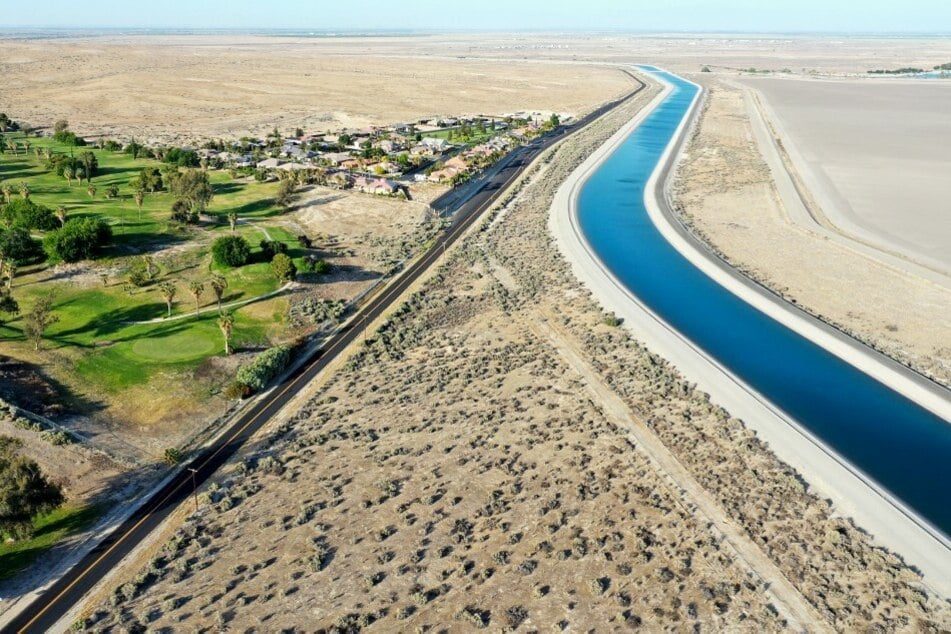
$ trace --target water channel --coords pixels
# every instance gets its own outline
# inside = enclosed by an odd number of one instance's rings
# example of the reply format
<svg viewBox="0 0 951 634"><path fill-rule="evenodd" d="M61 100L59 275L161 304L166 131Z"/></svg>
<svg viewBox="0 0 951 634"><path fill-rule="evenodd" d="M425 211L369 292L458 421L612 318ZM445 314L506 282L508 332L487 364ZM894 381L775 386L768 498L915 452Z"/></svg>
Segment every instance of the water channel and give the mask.
<svg viewBox="0 0 951 634"><path fill-rule="evenodd" d="M951 427L949 423L754 308L715 282L678 252L653 225L645 206L645 186L683 118L688 115L698 88L690 82L648 66L641 68L673 85L674 90L585 182L578 197L577 220L587 241L612 274L657 315L774 404L831 449L945 534L951 534Z"/></svg>

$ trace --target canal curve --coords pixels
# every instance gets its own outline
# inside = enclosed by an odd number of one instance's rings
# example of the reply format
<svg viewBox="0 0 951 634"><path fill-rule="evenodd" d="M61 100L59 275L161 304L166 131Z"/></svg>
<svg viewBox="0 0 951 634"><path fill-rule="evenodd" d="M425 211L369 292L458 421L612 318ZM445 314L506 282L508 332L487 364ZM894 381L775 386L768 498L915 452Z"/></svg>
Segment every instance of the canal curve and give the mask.
<svg viewBox="0 0 951 634"><path fill-rule="evenodd" d="M676 76L651 67L641 68L673 86L669 94L584 182L577 196L576 221L589 247L608 270L639 301L713 360L746 383L822 444L945 536L951 533L951 424L747 303L706 275L668 242L651 220L645 204L648 183L684 118L689 115L699 87Z"/></svg>

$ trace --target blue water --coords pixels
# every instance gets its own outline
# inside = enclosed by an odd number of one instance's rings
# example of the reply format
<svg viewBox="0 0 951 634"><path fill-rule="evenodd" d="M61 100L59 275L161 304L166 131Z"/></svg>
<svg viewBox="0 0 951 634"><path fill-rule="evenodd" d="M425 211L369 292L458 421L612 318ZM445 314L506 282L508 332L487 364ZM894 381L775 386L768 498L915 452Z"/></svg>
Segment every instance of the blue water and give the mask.
<svg viewBox="0 0 951 634"><path fill-rule="evenodd" d="M602 261L629 290L670 324L866 474L947 535L951 529L951 425L745 303L696 268L668 243L649 219L644 203L645 185L697 92L696 86L651 67L641 67L669 81L676 88L584 184L579 197L578 214L581 230Z"/></svg>

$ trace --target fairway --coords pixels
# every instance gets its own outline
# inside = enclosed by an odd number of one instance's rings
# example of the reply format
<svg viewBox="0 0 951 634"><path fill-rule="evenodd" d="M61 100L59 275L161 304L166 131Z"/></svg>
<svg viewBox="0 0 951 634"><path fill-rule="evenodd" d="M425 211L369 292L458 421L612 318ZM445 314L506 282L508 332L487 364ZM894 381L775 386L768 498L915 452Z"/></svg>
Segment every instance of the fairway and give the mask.
<svg viewBox="0 0 951 634"><path fill-rule="evenodd" d="M215 351L222 344L203 334L185 331L166 336L151 338L145 338L135 341L132 346L132 352L143 360L165 362L176 362L188 361L202 358Z"/></svg>

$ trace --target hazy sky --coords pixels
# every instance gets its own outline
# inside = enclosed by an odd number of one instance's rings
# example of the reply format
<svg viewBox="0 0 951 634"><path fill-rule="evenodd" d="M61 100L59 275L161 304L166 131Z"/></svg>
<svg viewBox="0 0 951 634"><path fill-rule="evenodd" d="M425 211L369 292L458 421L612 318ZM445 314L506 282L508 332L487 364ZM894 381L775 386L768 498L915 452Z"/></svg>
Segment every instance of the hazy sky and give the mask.
<svg viewBox="0 0 951 634"><path fill-rule="evenodd" d="M907 32L951 32L951 0L503 0L361 0L357 1L319 0L30 0L23 2L3 2L0 26L96 27L253 28L349 29L595 30L679 31L694 30L760 31Z"/></svg>

